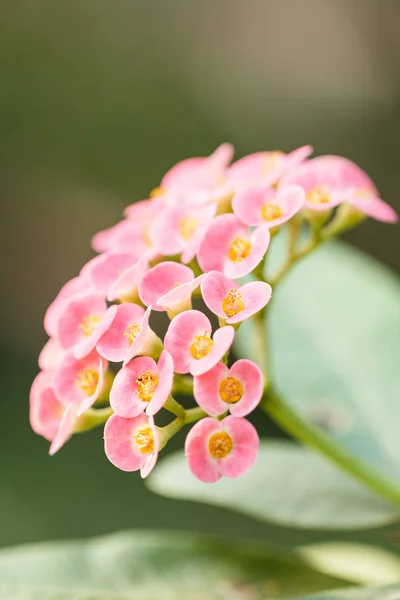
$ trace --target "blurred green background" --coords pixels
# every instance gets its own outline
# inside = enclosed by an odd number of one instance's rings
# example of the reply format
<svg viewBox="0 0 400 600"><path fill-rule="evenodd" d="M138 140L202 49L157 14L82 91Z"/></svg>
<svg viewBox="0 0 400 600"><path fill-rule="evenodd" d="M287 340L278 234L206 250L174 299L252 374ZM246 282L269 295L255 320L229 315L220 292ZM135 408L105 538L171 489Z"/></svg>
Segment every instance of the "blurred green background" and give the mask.
<svg viewBox="0 0 400 600"><path fill-rule="evenodd" d="M0 432L0 545L55 538L79 537L135 527L180 528L264 538L277 542L305 541L308 534L260 524L220 509L162 499L146 491L138 475L118 472L103 455L101 430L74 439L54 459L47 456L48 443L31 433L28 422L28 396L30 384L37 371L36 358L46 338L41 324L46 307L66 280L75 275L91 256L90 239L95 232L118 221L125 205L145 197L171 165L187 156L208 154L223 140L235 144L238 156L262 149L291 149L310 142L317 154L338 153L357 161L373 177L384 199L400 210L399 140L400 136L400 3L387 0L133 0L66 0L62 1L8 0L1 2L0 45L0 159L2 310L0 314L2 382ZM350 241L400 272L399 230L370 221L347 236ZM256 416L261 433L280 434L264 416Z"/></svg>

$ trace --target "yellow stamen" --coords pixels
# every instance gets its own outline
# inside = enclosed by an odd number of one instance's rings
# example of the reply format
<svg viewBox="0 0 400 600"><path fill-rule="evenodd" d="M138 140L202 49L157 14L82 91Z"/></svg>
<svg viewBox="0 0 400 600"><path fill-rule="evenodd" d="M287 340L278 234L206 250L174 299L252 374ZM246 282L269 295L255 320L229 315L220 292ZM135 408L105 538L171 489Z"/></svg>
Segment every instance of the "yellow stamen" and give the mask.
<svg viewBox="0 0 400 600"><path fill-rule="evenodd" d="M221 459L226 457L232 451L233 443L231 437L225 432L222 431L217 433L212 434L209 440L209 452L213 458Z"/></svg>
<svg viewBox="0 0 400 600"><path fill-rule="evenodd" d="M140 331L140 326L136 324L129 324L125 330L123 335L128 339L130 345L134 342L138 335Z"/></svg>
<svg viewBox="0 0 400 600"><path fill-rule="evenodd" d="M99 316L95 315L90 315L88 316L84 316L78 327L82 331L84 336L87 337L91 335L98 325L101 319Z"/></svg>
<svg viewBox="0 0 400 600"><path fill-rule="evenodd" d="M251 251L251 244L243 238L237 236L233 240L230 245L228 253L229 259L236 263L243 261L244 259L248 257Z"/></svg>
<svg viewBox="0 0 400 600"><path fill-rule="evenodd" d="M279 162L284 154L282 151L273 151L265 155L263 159L262 171L262 175L266 175L273 170L278 166Z"/></svg>
<svg viewBox="0 0 400 600"><path fill-rule="evenodd" d="M283 213L281 207L275 204L271 203L267 203L262 206L261 211L261 216L264 220L269 221L276 219L281 217Z"/></svg>
<svg viewBox="0 0 400 600"><path fill-rule="evenodd" d="M178 224L180 233L182 237L185 241L189 240L198 226L198 222L193 216L187 215L180 219Z"/></svg>
<svg viewBox="0 0 400 600"><path fill-rule="evenodd" d="M219 388L219 392L221 399L225 402L229 404L233 404L237 402L242 398L244 391L243 387L240 381L233 377L226 377L220 384Z"/></svg>
<svg viewBox="0 0 400 600"><path fill-rule="evenodd" d="M150 200L151 199L162 196L166 194L166 190L164 188L160 187L156 187L152 189L149 195Z"/></svg>
<svg viewBox="0 0 400 600"><path fill-rule="evenodd" d="M321 186L317 186L308 191L307 196L307 201L314 204L324 204L329 203L331 199L330 196L329 190Z"/></svg>
<svg viewBox="0 0 400 600"><path fill-rule="evenodd" d="M91 396L96 390L99 380L99 376L98 372L92 369L84 369L79 371L77 375L75 380L75 384L78 385L87 396Z"/></svg>
<svg viewBox="0 0 400 600"><path fill-rule="evenodd" d="M146 428L138 431L134 436L134 440L140 451L144 454L151 454L154 450L154 437L153 433L150 428Z"/></svg>
<svg viewBox="0 0 400 600"><path fill-rule="evenodd" d="M148 403L153 397L158 385L158 378L152 372L148 371L146 372L142 372L140 376L136 379L137 389L137 394L140 399Z"/></svg>
<svg viewBox="0 0 400 600"><path fill-rule="evenodd" d="M245 307L242 297L242 295L240 291L236 289L230 289L227 295L224 299L222 303L222 308L228 318L234 316L243 310Z"/></svg>
<svg viewBox="0 0 400 600"><path fill-rule="evenodd" d="M213 344L212 340L209 336L205 335L203 336L196 336L193 341L190 350L193 357L198 360L204 358L211 351Z"/></svg>

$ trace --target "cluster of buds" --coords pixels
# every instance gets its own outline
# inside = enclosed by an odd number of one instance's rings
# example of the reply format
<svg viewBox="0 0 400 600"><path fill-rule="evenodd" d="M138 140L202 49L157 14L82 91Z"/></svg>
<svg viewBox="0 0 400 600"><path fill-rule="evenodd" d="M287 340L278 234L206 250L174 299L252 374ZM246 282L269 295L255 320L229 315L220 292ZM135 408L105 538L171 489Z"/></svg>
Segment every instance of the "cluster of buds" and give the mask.
<svg viewBox="0 0 400 600"><path fill-rule="evenodd" d="M127 207L123 221L95 235L91 244L98 255L85 265L78 276L65 284L46 312L44 326L49 338L39 357L40 372L33 383L30 396L30 420L33 430L51 442L50 454L56 453L73 434L104 424L105 454L115 466L125 471L140 471L145 478L155 465L159 451L184 425L193 424L184 444L189 469L202 481L215 482L223 476L236 477L250 469L256 458L259 441L255 427L245 418L258 406L266 390L267 380L259 365L245 358L233 363L229 353L238 327L246 319L259 319L270 300L274 281L265 281L263 263L272 239L288 223L300 228L306 225L314 240L325 240L349 228L366 216L391 223L397 220L396 212L382 200L370 178L354 163L336 155L309 159L313 149L307 145L288 154L276 151L254 153L232 163L233 148L224 143L211 156L186 159L173 167L146 199ZM169 320L163 340L149 325L154 312L165 312ZM186 410L173 396L179 394L192 394L197 405ZM163 408L175 416L163 427L156 427L155 418Z"/></svg>

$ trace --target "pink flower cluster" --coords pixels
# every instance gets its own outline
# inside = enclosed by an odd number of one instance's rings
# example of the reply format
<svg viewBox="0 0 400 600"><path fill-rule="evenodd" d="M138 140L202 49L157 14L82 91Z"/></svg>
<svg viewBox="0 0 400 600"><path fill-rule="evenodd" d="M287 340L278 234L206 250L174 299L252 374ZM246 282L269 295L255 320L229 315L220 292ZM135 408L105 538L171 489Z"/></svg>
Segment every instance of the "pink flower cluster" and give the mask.
<svg viewBox="0 0 400 600"><path fill-rule="evenodd" d="M245 418L258 406L264 391L263 373L251 360L239 360L227 366L235 331L243 320L251 318L268 304L272 291L268 282L253 279L243 283L237 280L252 273L264 259L272 236L295 215L324 214L343 204L381 221L395 222L398 215L382 200L370 178L350 160L335 156L325 156L309 159L313 149L307 145L288 154L281 152L257 152L232 163L233 148L224 143L210 156L184 160L173 167L148 198L126 208L124 219L116 225L93 236L93 247L99 254L85 265L78 276L65 284L46 312L44 325L49 338L39 357L40 372L33 383L30 396L30 419L33 430L51 442L50 454L57 452L73 433L84 429L84 418L95 404L109 403L110 409L104 432L106 455L115 466L126 471L140 470L143 477L151 471L165 442L164 428L156 427L154 418L163 407L170 410L171 395L183 375L192 381L194 395L201 417L186 437L185 452L190 469L201 481L214 482L222 476L235 477L247 471L255 462L259 441L255 427ZM162 340L150 326L152 312L166 312L171 321ZM192 296L197 296L202 310L192 310Z"/></svg>

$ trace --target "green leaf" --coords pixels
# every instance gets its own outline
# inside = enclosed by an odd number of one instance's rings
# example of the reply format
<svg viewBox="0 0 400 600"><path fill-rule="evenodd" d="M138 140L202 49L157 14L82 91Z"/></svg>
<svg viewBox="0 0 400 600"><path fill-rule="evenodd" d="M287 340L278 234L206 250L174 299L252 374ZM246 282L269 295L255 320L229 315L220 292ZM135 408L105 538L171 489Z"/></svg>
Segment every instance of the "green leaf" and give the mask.
<svg viewBox="0 0 400 600"><path fill-rule="evenodd" d="M172 454L161 461L149 479L148 484L153 491L169 497L193 500L223 506L262 520L271 521L287 526L330 529L352 529L382 525L396 519L399 514L398 509L372 494L361 485L340 471L324 458L313 451L284 441L262 441L258 457L254 468L238 479L223 478L213 485L203 483L193 476L189 470L182 452Z"/></svg>
<svg viewBox="0 0 400 600"><path fill-rule="evenodd" d="M395 586L374 588L362 588L334 591L336 592L322 593L314 594L310 596L292 598L292 600L400 600L400 585Z"/></svg>
<svg viewBox="0 0 400 600"><path fill-rule="evenodd" d="M254 600L298 593L307 593L346 585L346 581L318 573L293 554L277 554L261 545L196 535L148 532L136 532L85 541L60 543L50 543L0 552L0 600L125 600L174 600L181 598L187 600L219 600L230 598L237 600Z"/></svg>

